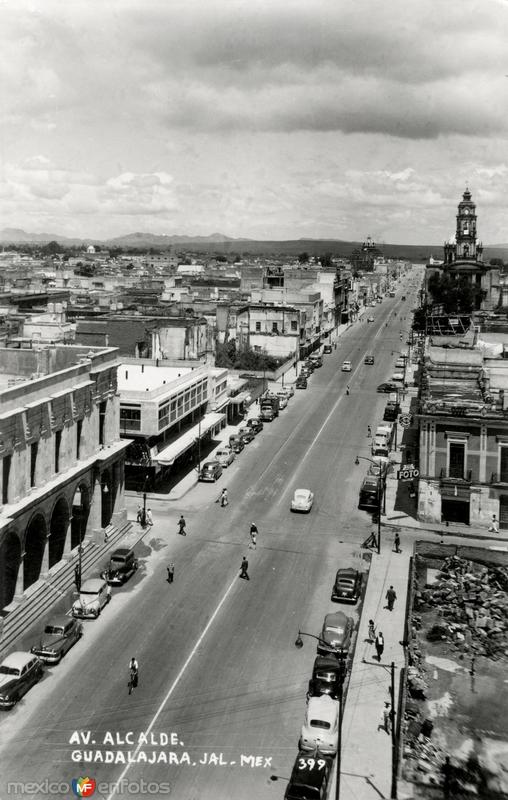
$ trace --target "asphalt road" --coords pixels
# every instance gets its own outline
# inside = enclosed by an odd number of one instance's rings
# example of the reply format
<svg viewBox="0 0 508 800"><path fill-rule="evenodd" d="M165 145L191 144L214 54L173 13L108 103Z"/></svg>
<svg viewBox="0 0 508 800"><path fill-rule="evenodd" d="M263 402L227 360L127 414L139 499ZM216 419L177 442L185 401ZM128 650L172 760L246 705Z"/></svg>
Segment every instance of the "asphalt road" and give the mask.
<svg viewBox="0 0 508 800"><path fill-rule="evenodd" d="M93 798L167 796L183 800L238 800L282 797L294 761L305 708L305 693L315 654L315 642L307 637L302 651L293 646L299 629L318 635L325 613L340 608L329 601L336 568L363 563L359 546L371 530L369 517L357 509L358 490L368 465L354 466L355 455L370 455L366 429L381 420L386 396L375 393L377 384L389 378L401 345L399 331L409 329L409 291L405 285L395 299L386 299L371 312L375 323L355 323L311 378L307 391L297 391L287 408L247 447L217 485L200 484L186 495L177 509L170 501L153 507L154 525L137 549L141 567L127 586L114 591L113 600L97 621L84 621L85 635L59 666L48 669L44 678L13 710L0 716L0 798L69 798L73 794L61 784L86 775L101 784ZM298 487L312 488L316 502L309 516L289 513L292 492ZM129 750L134 763L76 763L76 752L128 757ZM140 684L130 697L127 691L128 663L133 654L140 662ZM250 522L255 521L259 530L257 551L247 550ZM223 485L227 486L231 505L222 510L214 501ZM242 555L248 556L250 581L238 579ZM186 516L188 537L178 536L176 521L181 512ZM175 562L175 582L166 583L166 563ZM352 360L352 373L339 371L344 358ZM362 364L365 353L375 354L374 367ZM407 293L408 302L400 306L400 293ZM145 732L148 743L138 743Z"/></svg>

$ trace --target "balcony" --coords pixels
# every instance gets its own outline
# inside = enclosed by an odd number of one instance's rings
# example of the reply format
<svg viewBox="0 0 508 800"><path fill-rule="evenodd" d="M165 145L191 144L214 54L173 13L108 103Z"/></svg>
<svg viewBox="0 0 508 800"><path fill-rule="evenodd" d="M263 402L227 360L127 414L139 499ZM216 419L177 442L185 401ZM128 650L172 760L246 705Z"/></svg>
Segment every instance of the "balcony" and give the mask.
<svg viewBox="0 0 508 800"><path fill-rule="evenodd" d="M441 483L460 484L470 484L472 481L472 470L465 471L463 477L455 476L450 475L450 471L443 467L440 472L440 479Z"/></svg>
<svg viewBox="0 0 508 800"><path fill-rule="evenodd" d="M495 484L508 485L508 475L503 473L500 474L496 472L492 472L490 479L490 484Z"/></svg>

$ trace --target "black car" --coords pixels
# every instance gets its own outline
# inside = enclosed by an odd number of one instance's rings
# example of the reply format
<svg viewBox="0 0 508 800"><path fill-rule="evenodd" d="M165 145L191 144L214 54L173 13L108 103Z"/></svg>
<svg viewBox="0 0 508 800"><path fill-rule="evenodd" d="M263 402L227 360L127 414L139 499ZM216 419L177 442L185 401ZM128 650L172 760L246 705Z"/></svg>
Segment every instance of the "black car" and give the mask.
<svg viewBox="0 0 508 800"><path fill-rule="evenodd" d="M36 656L30 653L18 651L7 656L0 665L0 708L11 709L25 693L41 679L44 673L44 668L41 660Z"/></svg>
<svg viewBox="0 0 508 800"><path fill-rule="evenodd" d="M331 596L331 601L348 602L356 603L360 597L362 584L362 576L361 572L353 568L342 568L337 571L334 585Z"/></svg>
<svg viewBox="0 0 508 800"><path fill-rule="evenodd" d="M199 474L199 481L210 482L215 482L222 474L222 468L221 464L217 461L211 461L207 462L203 465Z"/></svg>
<svg viewBox="0 0 508 800"><path fill-rule="evenodd" d="M391 382L386 382L381 384L377 388L377 392L382 393L390 393L398 391L399 387L397 383Z"/></svg>
<svg viewBox="0 0 508 800"><path fill-rule="evenodd" d="M364 359L364 364L368 365L372 365L375 363L375 359L373 355L366 355Z"/></svg>
<svg viewBox="0 0 508 800"><path fill-rule="evenodd" d="M325 344L323 348L323 353L326 354L331 354L332 352L332 345L328 344Z"/></svg>
<svg viewBox="0 0 508 800"><path fill-rule="evenodd" d="M383 416L383 420L392 422L396 420L400 409L399 405L397 403L389 402L385 407Z"/></svg>
<svg viewBox="0 0 508 800"><path fill-rule="evenodd" d="M246 426L239 429L238 434L243 440L246 445L255 439L256 433L251 426Z"/></svg>
<svg viewBox="0 0 508 800"><path fill-rule="evenodd" d="M339 660L334 656L317 656L314 663L312 677L309 683L307 696L320 696L326 694L330 696L333 700L338 700L340 695L340 684L344 679L344 662Z"/></svg>
<svg viewBox="0 0 508 800"><path fill-rule="evenodd" d="M306 389L308 384L307 383L307 379L305 376L301 375L299 376L298 376L295 383L295 387L298 389Z"/></svg>
<svg viewBox="0 0 508 800"><path fill-rule="evenodd" d="M245 444L241 436L236 435L232 435L229 439L229 445L235 454L242 452L245 446Z"/></svg>
<svg viewBox="0 0 508 800"><path fill-rule="evenodd" d="M312 374L315 368L315 365L312 360L308 359L304 362L303 368L310 372Z"/></svg>
<svg viewBox="0 0 508 800"><path fill-rule="evenodd" d="M293 767L287 788L284 795L284 800L326 800L334 759L330 756L315 755L304 751L299 751Z"/></svg>
<svg viewBox="0 0 508 800"><path fill-rule="evenodd" d="M135 573L138 568L138 562L132 549L128 548L117 548L111 555L108 567L103 574L104 578L109 585L122 585Z"/></svg>
<svg viewBox="0 0 508 800"><path fill-rule="evenodd" d="M251 428L256 434L263 430L264 425L262 421L258 418L252 418L247 421L246 425Z"/></svg>
<svg viewBox="0 0 508 800"><path fill-rule="evenodd" d="M358 508L369 511L377 511L379 506L379 482L377 477L369 476L364 479L360 491Z"/></svg>
<svg viewBox="0 0 508 800"><path fill-rule="evenodd" d="M64 615L58 615L50 620L46 625L36 645L31 647L31 653L37 656L44 662L50 664L55 664L59 662L67 651L81 638L83 630L82 624L77 620L72 617Z"/></svg>

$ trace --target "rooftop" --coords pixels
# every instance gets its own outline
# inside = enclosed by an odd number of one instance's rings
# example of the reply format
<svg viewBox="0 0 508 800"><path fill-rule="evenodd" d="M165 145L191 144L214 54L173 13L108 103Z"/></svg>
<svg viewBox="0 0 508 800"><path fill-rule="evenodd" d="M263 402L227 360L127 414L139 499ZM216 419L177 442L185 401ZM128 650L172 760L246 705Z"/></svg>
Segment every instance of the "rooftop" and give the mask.
<svg viewBox="0 0 508 800"><path fill-rule="evenodd" d="M125 391L151 391L159 388L164 384L171 384L179 378L190 375L197 370L187 367L154 366L145 364L139 365L130 364L121 364L118 371L118 389L120 392Z"/></svg>

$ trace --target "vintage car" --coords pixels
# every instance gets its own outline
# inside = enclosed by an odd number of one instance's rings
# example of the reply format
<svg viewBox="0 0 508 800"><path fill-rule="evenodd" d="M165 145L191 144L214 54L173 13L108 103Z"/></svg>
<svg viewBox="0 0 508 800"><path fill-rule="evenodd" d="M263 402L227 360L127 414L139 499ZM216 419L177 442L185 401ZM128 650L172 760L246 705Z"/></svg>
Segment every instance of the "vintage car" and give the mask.
<svg viewBox="0 0 508 800"><path fill-rule="evenodd" d="M230 447L222 447L215 452L215 458L220 464L223 468L227 468L235 459L235 455Z"/></svg>
<svg viewBox="0 0 508 800"><path fill-rule="evenodd" d="M399 388L398 385L392 382L385 382L377 386L377 393L388 393L397 392Z"/></svg>
<svg viewBox="0 0 508 800"><path fill-rule="evenodd" d="M317 697L310 697L308 701L304 723L301 730L299 745L299 749L307 751L316 751L324 755L336 755L338 743L338 730L340 710L339 703L328 695L321 695Z"/></svg>
<svg viewBox="0 0 508 800"><path fill-rule="evenodd" d="M332 345L330 344L325 344L323 348L323 353L326 354L331 354L332 352Z"/></svg>
<svg viewBox="0 0 508 800"><path fill-rule="evenodd" d="M109 585L121 585L127 581L138 569L138 562L132 549L128 548L117 548L111 555L108 567L103 574L103 576Z"/></svg>
<svg viewBox="0 0 508 800"><path fill-rule="evenodd" d="M362 585L362 575L359 570L352 568L342 568L337 571L334 585L332 590L331 599L332 601L356 603L360 597Z"/></svg>
<svg viewBox="0 0 508 800"><path fill-rule="evenodd" d="M316 656L314 663L312 677L309 682L307 696L320 696L326 694L336 700L340 697L341 688L345 675L345 662L331 655Z"/></svg>
<svg viewBox="0 0 508 800"><path fill-rule="evenodd" d="M245 446L244 440L239 435L235 434L229 437L229 445L235 454L242 452Z"/></svg>
<svg viewBox="0 0 508 800"><path fill-rule="evenodd" d="M72 617L64 615L59 615L50 619L40 636L37 644L33 645L30 652L37 656L44 662L48 664L57 664L69 649L81 638L83 631L83 627L81 623Z"/></svg>
<svg viewBox="0 0 508 800"><path fill-rule="evenodd" d="M344 360L342 364L341 371L344 372L351 372L352 368L351 361L347 360Z"/></svg>
<svg viewBox="0 0 508 800"><path fill-rule="evenodd" d="M0 708L12 708L25 693L42 678L45 670L41 661L35 654L20 651L16 651L7 656L0 665Z"/></svg>
<svg viewBox="0 0 508 800"><path fill-rule="evenodd" d="M246 425L253 430L256 435L263 430L264 426L263 422L258 418L251 418L247 421Z"/></svg>
<svg viewBox="0 0 508 800"><path fill-rule="evenodd" d="M310 512L313 504L314 496L312 492L308 489L296 489L291 504L291 511L300 512Z"/></svg>
<svg viewBox="0 0 508 800"><path fill-rule="evenodd" d="M307 379L304 375L300 374L300 376L298 376L296 380L295 385L297 389L307 389L307 385L308 385Z"/></svg>
<svg viewBox="0 0 508 800"><path fill-rule="evenodd" d="M238 434L243 440L247 444L254 440L256 435L255 431L253 430L251 426L246 426L239 429Z"/></svg>
<svg viewBox="0 0 508 800"><path fill-rule="evenodd" d="M346 657L348 653L351 642L351 638L354 626L353 619L345 615L342 611L328 614L325 617L321 634L317 647L318 653L329 654L334 654L339 657Z"/></svg>
<svg viewBox="0 0 508 800"><path fill-rule="evenodd" d="M296 758L284 796L284 800L324 800L328 795L328 788L331 780L334 761L333 757L320 754L316 759L313 753L300 751Z"/></svg>
<svg viewBox="0 0 508 800"><path fill-rule="evenodd" d="M367 354L364 359L364 364L369 365L374 365L375 361L375 359L373 355L369 354Z"/></svg>
<svg viewBox="0 0 508 800"><path fill-rule="evenodd" d="M199 474L199 481L208 482L214 482L221 476L222 472L222 467L219 461L211 461L209 462L205 462L202 467Z"/></svg>
<svg viewBox="0 0 508 800"><path fill-rule="evenodd" d="M72 610L72 616L82 618L97 618L100 614L102 610L109 602L111 598L111 590L103 578L92 578L83 582L79 591L79 598L73 603Z"/></svg>

